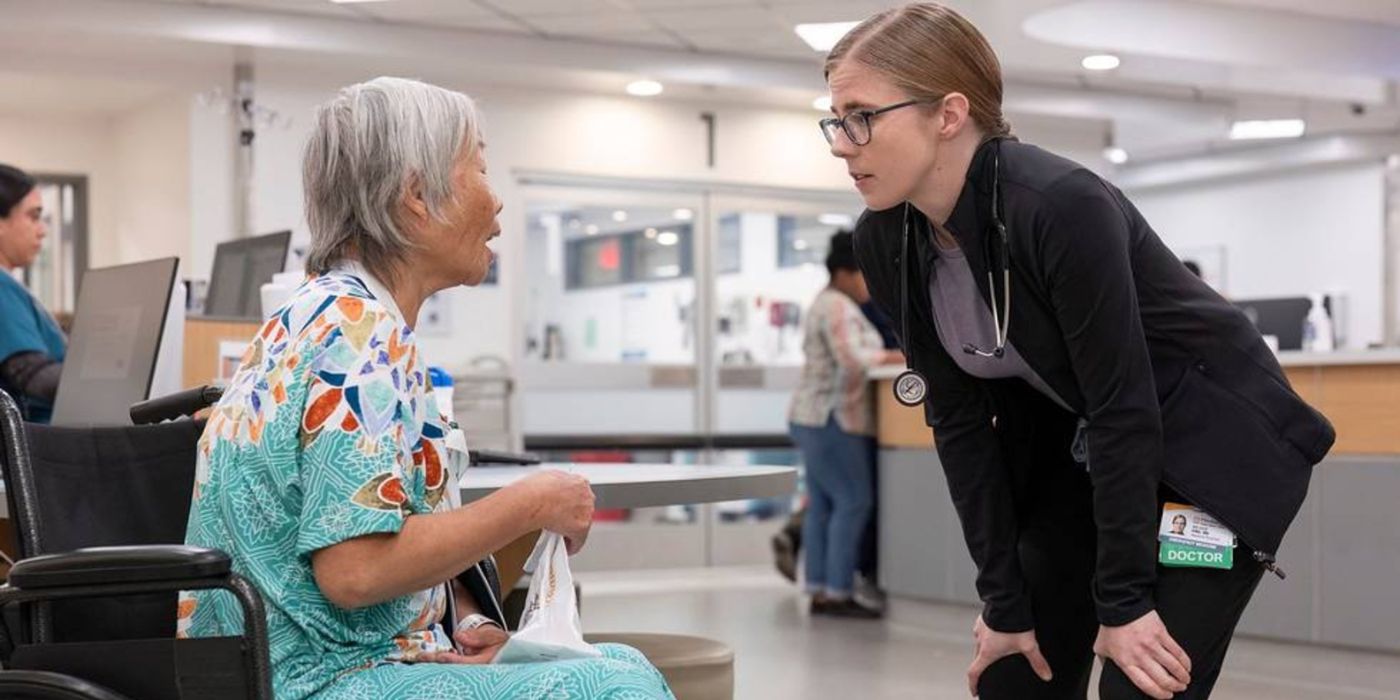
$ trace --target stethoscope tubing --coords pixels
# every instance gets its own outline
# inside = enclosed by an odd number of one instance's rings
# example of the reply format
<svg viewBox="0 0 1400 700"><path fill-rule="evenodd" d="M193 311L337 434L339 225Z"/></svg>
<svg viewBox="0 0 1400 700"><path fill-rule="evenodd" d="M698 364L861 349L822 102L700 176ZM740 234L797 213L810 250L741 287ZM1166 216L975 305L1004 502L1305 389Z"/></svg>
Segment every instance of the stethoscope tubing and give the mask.
<svg viewBox="0 0 1400 700"><path fill-rule="evenodd" d="M1002 217L1000 178L1000 142L994 154L992 198L990 215L994 236L984 236L983 250L988 266L988 282L991 299L991 309L996 330L995 346L990 352L968 343L963 346L963 352L981 357L999 359L1004 357L1009 338L1010 315L1011 311L1009 235ZM928 394L928 382L924 376L910 366L907 352L910 340L909 327L909 273L911 203L904 202L900 263L900 309L902 338L906 348L906 369L897 378L894 384L895 399L901 404L912 407L923 403ZM999 264L1002 280L1002 300L998 305L995 270ZM992 245L998 245L1000 256L992 255Z"/></svg>

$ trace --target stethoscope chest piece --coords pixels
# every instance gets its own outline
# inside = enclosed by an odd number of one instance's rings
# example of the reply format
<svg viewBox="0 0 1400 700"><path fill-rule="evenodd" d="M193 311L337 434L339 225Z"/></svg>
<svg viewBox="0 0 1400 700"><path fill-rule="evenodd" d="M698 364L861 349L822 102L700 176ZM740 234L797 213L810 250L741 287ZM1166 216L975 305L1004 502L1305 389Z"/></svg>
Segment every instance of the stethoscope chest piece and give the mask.
<svg viewBox="0 0 1400 700"><path fill-rule="evenodd" d="M916 407L925 401L928 391L928 383L924 376L914 370L910 369L903 372L896 378L893 387L895 398L900 404L910 407Z"/></svg>

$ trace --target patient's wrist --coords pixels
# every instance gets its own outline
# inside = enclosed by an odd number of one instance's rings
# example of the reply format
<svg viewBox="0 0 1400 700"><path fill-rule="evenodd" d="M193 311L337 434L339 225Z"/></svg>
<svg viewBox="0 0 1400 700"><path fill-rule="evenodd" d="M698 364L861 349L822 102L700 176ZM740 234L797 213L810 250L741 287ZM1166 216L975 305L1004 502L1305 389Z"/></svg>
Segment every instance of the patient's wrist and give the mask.
<svg viewBox="0 0 1400 700"><path fill-rule="evenodd" d="M499 624L487 616L479 613L474 613L465 616L458 621L454 630L454 634L472 630L484 626L491 626L501 628Z"/></svg>

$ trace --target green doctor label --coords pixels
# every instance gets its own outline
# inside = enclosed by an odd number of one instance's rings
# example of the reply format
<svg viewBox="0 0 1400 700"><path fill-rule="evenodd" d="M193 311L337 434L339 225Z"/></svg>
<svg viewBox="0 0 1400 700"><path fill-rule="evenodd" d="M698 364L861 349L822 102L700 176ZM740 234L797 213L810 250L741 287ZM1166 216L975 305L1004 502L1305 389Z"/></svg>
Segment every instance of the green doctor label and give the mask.
<svg viewBox="0 0 1400 700"><path fill-rule="evenodd" d="M1198 547L1176 543L1171 541L1163 541L1160 548L1159 561L1163 566L1231 569L1233 564L1233 548L1220 548Z"/></svg>

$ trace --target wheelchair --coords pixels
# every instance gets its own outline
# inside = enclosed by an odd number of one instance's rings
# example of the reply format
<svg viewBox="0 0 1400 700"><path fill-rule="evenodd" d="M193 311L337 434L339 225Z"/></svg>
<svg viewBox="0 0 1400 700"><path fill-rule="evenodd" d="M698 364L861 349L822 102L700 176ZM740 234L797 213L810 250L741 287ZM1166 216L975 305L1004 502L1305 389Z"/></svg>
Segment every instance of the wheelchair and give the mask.
<svg viewBox="0 0 1400 700"><path fill-rule="evenodd" d="M219 399L219 390L205 387L138 404L132 408L133 427L61 428L22 423L17 403L0 390L0 468L10 520L16 525L18 557L0 594L5 623L0 630L0 697L22 700L269 700L273 699L265 611L256 587L233 571L228 553L183 545L202 421L173 419L190 416ZM243 608L244 626L242 636L204 639L176 639L177 591L221 588L231 593Z"/></svg>

